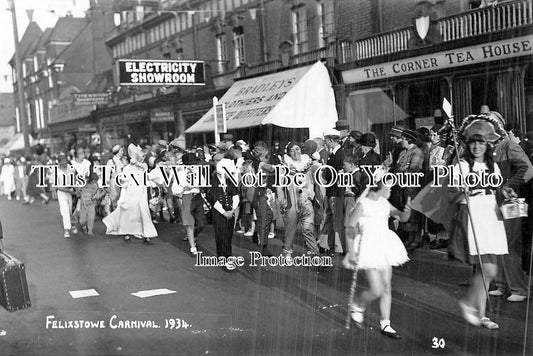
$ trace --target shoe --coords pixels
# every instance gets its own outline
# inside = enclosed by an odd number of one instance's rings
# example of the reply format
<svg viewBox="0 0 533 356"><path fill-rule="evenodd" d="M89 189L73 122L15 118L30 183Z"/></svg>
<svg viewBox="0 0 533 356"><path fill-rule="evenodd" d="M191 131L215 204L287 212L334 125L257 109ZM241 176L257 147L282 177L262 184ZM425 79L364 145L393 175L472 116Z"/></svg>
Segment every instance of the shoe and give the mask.
<svg viewBox="0 0 533 356"><path fill-rule="evenodd" d="M526 300L527 298L528 297L516 294L511 294L507 299L507 301L512 302L522 302Z"/></svg>
<svg viewBox="0 0 533 356"><path fill-rule="evenodd" d="M381 333L386 336L395 339L401 339L401 335L394 330L390 325L391 324L387 324L384 328L381 329Z"/></svg>
<svg viewBox="0 0 533 356"><path fill-rule="evenodd" d="M460 301L458 303L462 313L464 319L470 324L476 326L481 326L482 322L480 317L477 314L477 310L474 308L465 304L464 302Z"/></svg>
<svg viewBox="0 0 533 356"><path fill-rule="evenodd" d="M284 248L283 247L282 253L285 258L287 265L292 265L293 260L292 259L292 250L287 250Z"/></svg>
<svg viewBox="0 0 533 356"><path fill-rule="evenodd" d="M252 237L254 234L254 232L250 231L248 231L244 233L244 237Z"/></svg>
<svg viewBox="0 0 533 356"><path fill-rule="evenodd" d="M143 238L143 243L147 245L154 245L154 244L151 238Z"/></svg>
<svg viewBox="0 0 533 356"><path fill-rule="evenodd" d="M480 319L481 321L481 325L486 328L489 329L498 329L499 327L499 325L492 321L488 318L486 317L484 317Z"/></svg>
<svg viewBox="0 0 533 356"><path fill-rule="evenodd" d="M350 310L350 314L351 318L356 324L359 328L363 328L364 319L364 315L365 309L358 306L359 305L354 304L350 304L349 306Z"/></svg>
<svg viewBox="0 0 533 356"><path fill-rule="evenodd" d="M72 233L74 234L78 234L79 231L78 230L75 226L73 229L72 227Z"/></svg>
<svg viewBox="0 0 533 356"><path fill-rule="evenodd" d="M242 229L240 229L235 232L238 234L243 234L246 232Z"/></svg>
<svg viewBox="0 0 533 356"><path fill-rule="evenodd" d="M267 245L263 245L262 248L262 252L261 252L263 256L270 257L274 256L273 255L269 250Z"/></svg>
<svg viewBox="0 0 533 356"><path fill-rule="evenodd" d="M128 235L127 234L124 238L124 240L126 243L131 241L131 237Z"/></svg>
<svg viewBox="0 0 533 356"><path fill-rule="evenodd" d="M227 262L225 266L226 270L231 271L235 270L236 269L236 265L232 262Z"/></svg>
<svg viewBox="0 0 533 356"><path fill-rule="evenodd" d="M268 235L269 240L270 239L275 238L276 234L272 232L271 231Z"/></svg>
<svg viewBox="0 0 533 356"><path fill-rule="evenodd" d="M198 253L198 251L196 247L193 247L192 249L191 247L189 252L192 257L195 257Z"/></svg>
<svg viewBox="0 0 533 356"><path fill-rule="evenodd" d="M499 297L504 295L504 291L500 289L494 289L496 290L492 290L487 293L491 296L495 296Z"/></svg>
<svg viewBox="0 0 533 356"><path fill-rule="evenodd" d="M471 280L469 280L471 279L459 282L458 283L459 286L463 286L467 287L471 285Z"/></svg>
<svg viewBox="0 0 533 356"><path fill-rule="evenodd" d="M70 238L70 236L71 236L69 231L65 231L64 233L64 237L66 238Z"/></svg>

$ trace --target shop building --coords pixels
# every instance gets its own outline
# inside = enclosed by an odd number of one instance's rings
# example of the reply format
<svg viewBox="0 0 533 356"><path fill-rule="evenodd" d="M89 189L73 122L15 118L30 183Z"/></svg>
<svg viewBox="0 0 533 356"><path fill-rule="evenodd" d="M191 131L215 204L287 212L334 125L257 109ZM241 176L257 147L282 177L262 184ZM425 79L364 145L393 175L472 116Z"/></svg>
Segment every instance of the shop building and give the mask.
<svg viewBox="0 0 533 356"><path fill-rule="evenodd" d="M337 100L344 102L339 111L350 123L351 128L365 132L374 131L386 143L388 131L393 124L403 124L413 129L422 126L430 126L443 120L442 105L444 97L451 101L456 124L468 115L478 113L484 108L500 112L511 127L525 132L533 129L533 8L531 0L501 1L495 6L478 8L480 2L466 1L420 1L415 4L407 1L382 1L375 5L380 5L382 30L346 44L344 53L336 69L342 82L337 88ZM395 28L385 28L392 18L396 19ZM411 22L402 27L398 17ZM392 17L392 13L404 15Z"/></svg>

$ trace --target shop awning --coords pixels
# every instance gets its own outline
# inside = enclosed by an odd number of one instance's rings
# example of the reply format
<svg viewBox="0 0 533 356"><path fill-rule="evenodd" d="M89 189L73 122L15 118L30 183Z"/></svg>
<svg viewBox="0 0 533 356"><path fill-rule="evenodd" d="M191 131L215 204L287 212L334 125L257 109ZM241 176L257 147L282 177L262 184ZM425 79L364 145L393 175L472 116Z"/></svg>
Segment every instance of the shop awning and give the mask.
<svg viewBox="0 0 533 356"><path fill-rule="evenodd" d="M323 132L335 126L338 117L335 104L334 94L327 69L320 61L313 65L235 82L218 102L226 104L227 129L231 130L267 124L271 124L288 128L309 128L311 137L322 136ZM184 132L189 133L209 132L214 131L214 120L213 109L211 109L197 122Z"/></svg>
<svg viewBox="0 0 533 356"><path fill-rule="evenodd" d="M24 150L24 138L22 133L16 133L14 137L7 143L4 146L0 147L0 154L5 154L7 155L14 151ZM33 147L37 142L31 135L29 135L30 147Z"/></svg>

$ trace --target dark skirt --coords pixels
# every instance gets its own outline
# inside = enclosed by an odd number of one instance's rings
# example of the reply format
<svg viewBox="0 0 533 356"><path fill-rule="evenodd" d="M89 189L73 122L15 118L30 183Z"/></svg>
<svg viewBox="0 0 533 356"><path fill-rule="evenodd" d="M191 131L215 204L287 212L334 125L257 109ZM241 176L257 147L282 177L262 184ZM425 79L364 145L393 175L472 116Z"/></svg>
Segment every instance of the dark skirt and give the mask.
<svg viewBox="0 0 533 356"><path fill-rule="evenodd" d="M458 210L452 222L453 230L452 230L448 245L448 251L451 258L456 259L468 264L473 265L479 264L479 260L478 255L469 255L468 228L468 209L466 204L458 204ZM482 254L481 259L482 263L490 263L497 264L497 255L493 254Z"/></svg>

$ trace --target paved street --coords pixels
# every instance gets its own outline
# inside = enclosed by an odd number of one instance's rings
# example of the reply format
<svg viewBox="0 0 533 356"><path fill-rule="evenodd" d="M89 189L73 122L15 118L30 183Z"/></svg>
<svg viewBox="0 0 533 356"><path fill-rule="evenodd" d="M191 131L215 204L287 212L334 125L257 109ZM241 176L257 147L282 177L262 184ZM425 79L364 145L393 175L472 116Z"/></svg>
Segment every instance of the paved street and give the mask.
<svg viewBox="0 0 533 356"><path fill-rule="evenodd" d="M499 323L501 330L491 331L467 325L460 316L456 301L466 290L456 283L469 277L470 269L464 265L448 262L444 252L421 250L416 252L412 261L394 272L393 287L392 324L404 337L397 342L379 334L378 306L374 305L367 311L366 329L344 330L351 272L337 266L319 270L305 267L253 267L248 265L253 244L242 237L234 237L234 254L246 257L246 266L229 273L217 267L194 267L195 260L187 254L188 244L182 241L183 233L179 224L158 224L159 237L153 246L147 246L136 240L126 245L121 238L105 236L102 222L96 222L96 237L92 239L82 234L63 239L59 211L56 200L46 206L38 205L27 206L1 197L0 215L4 228L4 244L8 252L25 262L32 307L12 313L0 308L0 328L6 333L0 336L0 355L198 355L202 354L225 355L408 355L431 354L476 355L520 355L523 351L526 303L511 304L502 299L493 299L493 319ZM199 238L200 249L207 255L215 255L214 239L210 225ZM156 289L168 289L177 293L140 298L130 293ZM94 289L100 295L74 299L68 291ZM526 354L533 355L533 319L530 315ZM281 252L281 241L277 238L270 241L276 254ZM358 290L368 285L360 275ZM305 252L300 240L299 252ZM341 262L336 256L333 263Z"/></svg>

